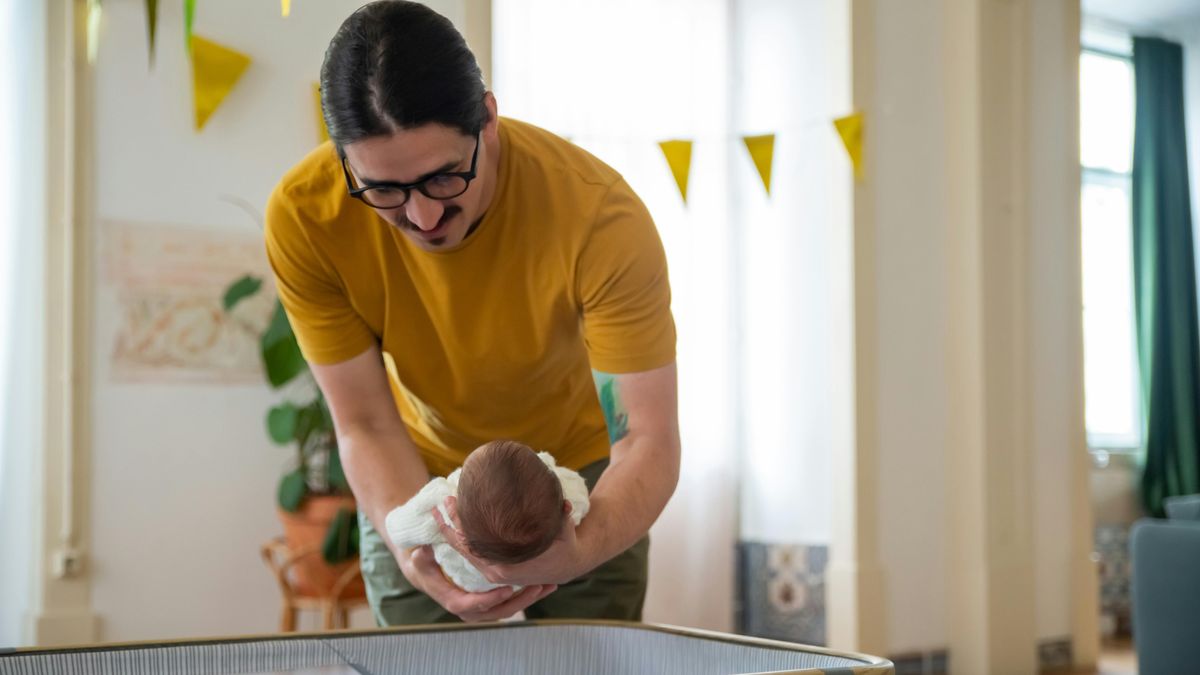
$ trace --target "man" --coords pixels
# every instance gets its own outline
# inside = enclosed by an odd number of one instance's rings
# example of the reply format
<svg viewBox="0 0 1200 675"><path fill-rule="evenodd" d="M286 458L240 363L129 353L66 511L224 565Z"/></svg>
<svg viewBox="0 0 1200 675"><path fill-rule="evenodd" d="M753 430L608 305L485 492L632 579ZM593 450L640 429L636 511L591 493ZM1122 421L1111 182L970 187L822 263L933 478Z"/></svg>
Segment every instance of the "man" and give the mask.
<svg viewBox="0 0 1200 675"><path fill-rule="evenodd" d="M323 111L332 141L314 151L284 176L268 203L266 242L281 300L335 420L342 464L361 508L362 566L373 611L379 624L495 620L524 610L528 617L640 619L646 584L647 534L678 482L679 458L673 323L663 247L646 208L616 172L579 148L533 126L498 117L496 99L485 90L476 60L450 22L418 3L382 0L359 9L345 21L328 47L321 75ZM467 594L445 580L428 547L400 551L379 532L388 513L414 495L433 474L447 475L477 446L495 439L512 439L553 454L561 465L581 471L591 490L591 512L577 529L567 526L546 553L515 566L476 564L490 581L525 587Z"/></svg>

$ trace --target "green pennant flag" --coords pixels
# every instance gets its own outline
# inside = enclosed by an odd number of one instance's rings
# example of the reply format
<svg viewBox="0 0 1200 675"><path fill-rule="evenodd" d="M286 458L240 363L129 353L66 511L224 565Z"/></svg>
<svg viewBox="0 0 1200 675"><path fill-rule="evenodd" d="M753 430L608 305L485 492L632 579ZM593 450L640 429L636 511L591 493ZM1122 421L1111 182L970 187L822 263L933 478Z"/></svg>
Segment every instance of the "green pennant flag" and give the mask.
<svg viewBox="0 0 1200 675"><path fill-rule="evenodd" d="M192 48L192 40L195 9L195 0L184 0L184 18L185 40L185 48L190 56Z"/></svg>
<svg viewBox="0 0 1200 675"><path fill-rule="evenodd" d="M156 40L158 9L158 0L145 0L148 39L149 45L149 63L152 68L155 57Z"/></svg>

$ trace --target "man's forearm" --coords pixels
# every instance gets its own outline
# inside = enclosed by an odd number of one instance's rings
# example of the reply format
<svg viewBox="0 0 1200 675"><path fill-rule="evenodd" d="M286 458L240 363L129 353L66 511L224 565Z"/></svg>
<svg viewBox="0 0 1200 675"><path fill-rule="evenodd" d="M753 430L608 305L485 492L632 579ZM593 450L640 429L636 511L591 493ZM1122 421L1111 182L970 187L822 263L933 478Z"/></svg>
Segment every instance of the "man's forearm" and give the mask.
<svg viewBox="0 0 1200 675"><path fill-rule="evenodd" d="M386 532L385 519L390 510L403 504L420 490L429 481L429 473L415 445L409 437L403 425L389 429L360 427L350 429L338 435L339 449L342 464L359 506L382 536L388 547L398 554Z"/></svg>
<svg viewBox="0 0 1200 675"><path fill-rule="evenodd" d="M632 432L614 446L611 462L592 491L588 515L581 523L577 533L587 559L582 563L588 568L578 571L582 575L630 547L645 535L664 509L677 485L680 465L679 438L673 435Z"/></svg>

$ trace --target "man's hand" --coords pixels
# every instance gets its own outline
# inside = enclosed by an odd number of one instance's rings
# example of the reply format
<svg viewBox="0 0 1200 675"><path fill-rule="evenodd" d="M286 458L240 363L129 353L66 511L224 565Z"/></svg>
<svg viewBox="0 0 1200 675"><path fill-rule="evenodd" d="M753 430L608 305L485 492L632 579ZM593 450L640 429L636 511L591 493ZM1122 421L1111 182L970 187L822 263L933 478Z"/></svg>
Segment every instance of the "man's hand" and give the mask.
<svg viewBox="0 0 1200 675"><path fill-rule="evenodd" d="M570 516L570 503L564 501L563 512L563 526L555 540L547 550L535 558L521 563L511 564L492 563L474 556L466 544L456 510L456 497L446 497L445 506L453 522L453 527L446 523L438 509L432 511L445 540L484 575L491 583L526 586L532 584L564 584L586 573L603 561L588 562L588 557L576 534L576 528Z"/></svg>
<svg viewBox="0 0 1200 675"><path fill-rule="evenodd" d="M413 586L425 593L441 606L468 623L498 620L510 617L548 595L556 589L557 585L530 585L515 593L511 587L506 586L481 593L472 593L461 590L445 578L429 546L422 546L404 552L399 561L402 572Z"/></svg>

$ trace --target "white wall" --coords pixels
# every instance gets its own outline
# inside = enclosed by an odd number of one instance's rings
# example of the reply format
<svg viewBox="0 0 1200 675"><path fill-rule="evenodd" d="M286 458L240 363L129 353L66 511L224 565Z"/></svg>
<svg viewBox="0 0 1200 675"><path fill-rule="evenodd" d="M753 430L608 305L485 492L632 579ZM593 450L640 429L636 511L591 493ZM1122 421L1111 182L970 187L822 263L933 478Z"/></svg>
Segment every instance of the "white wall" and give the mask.
<svg viewBox="0 0 1200 675"><path fill-rule="evenodd" d="M1076 343L1072 323L1061 321L1062 312L1082 312L1076 305L1081 283L1077 229L1061 226L1076 216L1079 200L1077 186L1063 184L1079 164L1074 139L1079 134L1075 111L1065 104L1061 95L1062 84L1078 78L1074 63L1062 59L1061 40L1072 32L1061 2L1034 2L1032 22L1032 120L1029 171L1031 229L1037 236L1030 249L1030 306L1034 318L1031 331L1032 422L1034 563L1036 634L1041 640L1071 637L1071 598L1061 590L1071 588L1072 494L1070 487L1072 471L1086 460L1077 429L1073 431L1064 421L1079 420L1080 355L1082 346Z"/></svg>
<svg viewBox="0 0 1200 675"><path fill-rule="evenodd" d="M875 80L877 88L866 132L874 138L874 173L867 179L876 181L877 284L878 440L879 558L885 570L887 653L946 647L948 638L946 611L947 501L944 491L948 393L946 362L948 325L943 224L946 141L944 134L941 27L942 15L938 2L896 3L874 2L876 39Z"/></svg>
<svg viewBox="0 0 1200 675"><path fill-rule="evenodd" d="M6 3L0 7L0 34L9 47L0 66L0 153L5 164L0 167L0 534L0 647L20 645L29 642L23 624L32 601L32 590L37 573L32 556L37 493L37 448L42 447L43 397L40 369L43 362L44 290L45 229L30 224L45 222L44 147L46 107L44 38L46 31L46 13L39 3Z"/></svg>
<svg viewBox="0 0 1200 675"><path fill-rule="evenodd" d="M160 3L157 59L149 70L142 2L105 2L95 81L96 265L92 453L93 598L104 641L265 632L277 629L278 590L258 556L258 545L279 531L273 510L275 485L291 452L267 442L262 416L275 398L264 385L127 384L114 381L110 361L118 318L115 288L106 283L100 255L115 223L139 222L156 226L184 226L245 236L256 228L247 215L219 198L225 194L239 197L262 209L270 190L284 171L315 145L317 132L312 93L326 45L343 18L363 3L359 0L294 3L289 19L279 18L279 3L211 0L197 4L195 32L252 56L254 62L202 132L193 131L190 76L182 42L181 3ZM442 0L429 3L462 25L463 2ZM365 625L370 619L359 613L355 623Z"/></svg>
<svg viewBox="0 0 1200 675"><path fill-rule="evenodd" d="M950 520L979 516L957 513L943 486L973 477L951 474L959 448L951 432L965 423L953 416L967 409L960 401L979 395L955 368L965 361L980 369L977 376L999 380L1009 375L988 370L986 347L1003 336L975 334L952 309L959 293L980 302L991 298L976 288L957 288L982 273L963 269L960 229L978 226L954 221L957 187L984 191L952 175L948 161L972 150L956 146L955 130L982 123L950 115L981 114L977 102L961 100L963 80L947 73L946 58L971 58L979 46L956 34L941 2L893 3L882 0L867 4L873 14L873 81L865 133L870 136L867 185L873 198L875 335L861 335L874 349L878 490L878 560L884 571L885 649L891 654L946 648L951 641L950 604L953 597ZM1069 225L1077 207L1078 187L1070 186L1076 128L1061 92L1071 87L1071 63L1062 57L1069 15L1067 2L1031 2L1030 80L1014 83L1014 90L1028 95L1031 117L1028 164L1017 178L1028 192L1032 239L1017 256L1027 261L1028 279L1005 279L1013 253L975 245L992 288L1029 288L1013 307L976 308L980 312L1023 311L1030 353L1016 355L1028 381L1014 380L1031 398L1027 431L1032 467L1013 466L1012 490L1032 495L1027 522L1033 526L1033 582L1036 589L1036 637L1041 640L1071 637L1071 484L1075 452L1082 462L1082 425L1080 351L1069 317L1081 311L1077 301L1078 244ZM1007 408L993 419L994 407L1008 404L982 397L984 421L1008 425ZM966 570L964 577L996 578L1003 566ZM1025 526L1019 510L1003 515L1017 532ZM980 125L981 135L1019 133ZM1012 384L978 381L984 392ZM951 42L970 53L947 51Z"/></svg>

